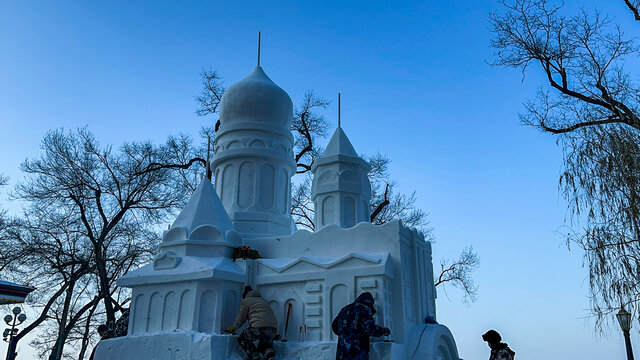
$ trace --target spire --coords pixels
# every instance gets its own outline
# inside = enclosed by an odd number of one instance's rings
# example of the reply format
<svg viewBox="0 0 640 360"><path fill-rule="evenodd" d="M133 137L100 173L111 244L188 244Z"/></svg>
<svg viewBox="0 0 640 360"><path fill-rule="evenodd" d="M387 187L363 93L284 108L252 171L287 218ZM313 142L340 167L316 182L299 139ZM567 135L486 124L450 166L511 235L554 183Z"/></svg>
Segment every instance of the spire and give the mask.
<svg viewBox="0 0 640 360"><path fill-rule="evenodd" d="M206 171L206 178L210 180L211 180L212 176L212 173L210 161L210 153L211 143L211 139L210 135L207 135L207 155L205 163Z"/></svg>
<svg viewBox="0 0 640 360"><path fill-rule="evenodd" d="M234 247L242 245L242 240L236 231L213 186L207 177L203 177L201 182L192 195L189 201L168 231L164 233L163 240L160 246L161 250L154 261L154 269L163 269L175 267L179 262L179 257L184 256L217 257L230 257Z"/></svg>
<svg viewBox="0 0 640 360"><path fill-rule="evenodd" d="M261 44L261 33L259 30L258 35L258 40L257 57L257 66L260 66L260 62Z"/></svg>
<svg viewBox="0 0 640 360"><path fill-rule="evenodd" d="M222 232L233 228L231 221L219 198L218 197L213 186L208 178L204 177L192 195L188 203L175 220L171 228L181 227L189 234L198 227L204 225L211 225L216 227Z"/></svg>
<svg viewBox="0 0 640 360"><path fill-rule="evenodd" d="M335 131L330 140L323 154L323 157L327 156L336 155L341 155L354 157L358 157L358 156L353 146L345 133L340 126Z"/></svg>
<svg viewBox="0 0 640 360"><path fill-rule="evenodd" d="M342 127L341 126L341 95L342 94L338 93L338 128Z"/></svg>

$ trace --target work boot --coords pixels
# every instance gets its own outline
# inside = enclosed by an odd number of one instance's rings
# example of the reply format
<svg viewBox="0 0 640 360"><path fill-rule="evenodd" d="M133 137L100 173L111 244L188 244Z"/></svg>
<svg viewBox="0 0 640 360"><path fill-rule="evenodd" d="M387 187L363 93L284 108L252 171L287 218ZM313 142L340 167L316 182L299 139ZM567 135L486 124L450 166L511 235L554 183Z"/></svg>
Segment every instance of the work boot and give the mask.
<svg viewBox="0 0 640 360"><path fill-rule="evenodd" d="M265 360L273 360L275 357L275 351L271 348L266 351L264 355Z"/></svg>

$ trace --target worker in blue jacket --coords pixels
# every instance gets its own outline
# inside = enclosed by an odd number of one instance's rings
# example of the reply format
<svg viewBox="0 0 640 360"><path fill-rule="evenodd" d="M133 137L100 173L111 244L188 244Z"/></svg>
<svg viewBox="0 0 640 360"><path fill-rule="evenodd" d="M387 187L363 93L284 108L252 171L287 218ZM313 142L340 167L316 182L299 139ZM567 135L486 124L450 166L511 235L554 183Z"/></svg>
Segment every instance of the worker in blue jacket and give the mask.
<svg viewBox="0 0 640 360"><path fill-rule="evenodd" d="M352 303L342 308L339 314L332 322L332 330L338 337L336 360L368 360L369 356L370 342L370 337L390 336L390 329L376 325L373 315L375 314L374 301L372 294L368 292L364 292Z"/></svg>

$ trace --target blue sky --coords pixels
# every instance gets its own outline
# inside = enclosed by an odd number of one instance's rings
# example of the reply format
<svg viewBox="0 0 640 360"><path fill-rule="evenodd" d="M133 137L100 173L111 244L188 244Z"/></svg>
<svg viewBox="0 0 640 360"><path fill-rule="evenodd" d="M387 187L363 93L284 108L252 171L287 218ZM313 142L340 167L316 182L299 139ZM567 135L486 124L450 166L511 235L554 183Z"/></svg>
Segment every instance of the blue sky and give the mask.
<svg viewBox="0 0 640 360"><path fill-rule="evenodd" d="M598 337L588 319L587 276L579 250L568 251L561 235L566 206L556 190L562 157L553 137L519 125L517 113L543 80L533 67L523 82L519 70L493 68L486 63L493 58L486 16L499 5L494 1L432 2L373 1L295 2L275 1L179 2L154 1L56 2L0 1L0 170L14 182L20 179L19 165L25 158L38 155L40 139L47 130L62 127L70 129L86 125L105 144L117 145L128 140L164 140L167 135L182 132L194 134L211 119L196 117L194 96L200 92L199 70L210 67L220 72L228 86L250 72L255 65L257 31L263 31L262 68L298 102L308 88L331 100L342 92L342 125L357 150L363 154L386 153L393 159L391 170L402 192L417 191L418 205L428 211L437 239L434 249L434 265L437 269L441 258L454 258L464 246L473 245L481 257L481 266L474 277L480 287L479 300L470 306L462 305L457 289L439 290L438 320L451 328L464 360L487 359L489 350L479 336L490 327L499 330L521 359L561 358L591 359L624 358L624 345L617 325ZM632 18L618 0L597 7L617 19L635 36ZM597 2L566 0L569 8L593 8ZM336 103L328 108L327 117L335 123ZM12 208L4 192L0 204ZM631 340L640 346L640 339L635 332Z"/></svg>

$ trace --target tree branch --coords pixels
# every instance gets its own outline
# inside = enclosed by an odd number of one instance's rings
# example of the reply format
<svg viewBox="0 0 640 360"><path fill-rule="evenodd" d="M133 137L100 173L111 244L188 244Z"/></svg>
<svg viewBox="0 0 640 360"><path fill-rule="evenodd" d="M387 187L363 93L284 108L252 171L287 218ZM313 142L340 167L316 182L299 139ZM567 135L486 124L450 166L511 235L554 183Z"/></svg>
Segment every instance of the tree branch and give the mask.
<svg viewBox="0 0 640 360"><path fill-rule="evenodd" d="M640 21L640 14L638 10L638 7L633 4L628 0L624 0L624 2L630 11L633 13L634 17L635 20Z"/></svg>
<svg viewBox="0 0 640 360"><path fill-rule="evenodd" d="M370 217L370 221L373 222L383 209L390 204L390 202L388 198L389 190L389 185L387 182L384 195L384 199L376 208L372 213Z"/></svg>
<svg viewBox="0 0 640 360"><path fill-rule="evenodd" d="M163 169L189 169L194 163L199 162L203 165L206 166L207 163L206 160L199 157L191 158L187 163L183 164L165 164L154 162L148 164L146 168L143 170L135 173L136 176L142 175L146 173L157 171Z"/></svg>
<svg viewBox="0 0 640 360"><path fill-rule="evenodd" d="M617 118L615 119L597 120L580 122L570 126L561 128L554 128L547 126L542 120L540 123L540 127L545 131L555 134L559 134L568 133L576 130L582 128L592 126L618 123L622 122Z"/></svg>

